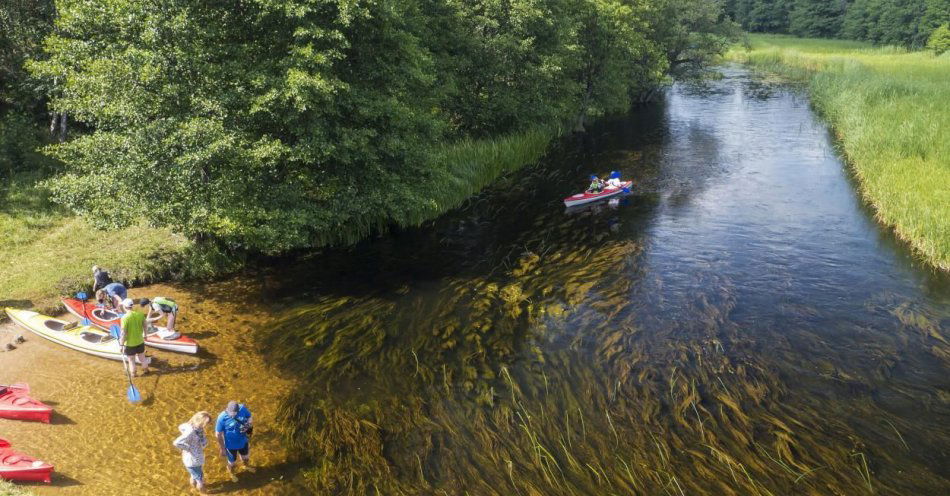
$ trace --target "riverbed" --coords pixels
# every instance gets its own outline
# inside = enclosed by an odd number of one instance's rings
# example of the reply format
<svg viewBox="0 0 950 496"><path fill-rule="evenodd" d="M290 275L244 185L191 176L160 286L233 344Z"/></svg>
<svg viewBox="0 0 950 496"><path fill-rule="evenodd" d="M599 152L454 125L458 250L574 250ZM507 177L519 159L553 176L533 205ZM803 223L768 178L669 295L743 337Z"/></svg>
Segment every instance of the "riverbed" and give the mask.
<svg viewBox="0 0 950 496"><path fill-rule="evenodd" d="M604 119L583 136L564 139L540 163L504 179L459 209L428 225L376 237L353 247L254 267L231 279L205 284L133 288L133 296L172 296L183 304L180 328L198 336L207 352L195 358L156 351L162 369L138 381L146 404L128 405L119 364L78 354L32 336L15 352L0 354L0 379L30 382L38 398L54 403L59 413L52 426L0 421L0 436L56 464L59 477L39 494L122 494L132 485L140 495L188 489L172 441L180 423L198 408L218 412L231 397L247 402L256 416L255 461L262 469L227 483L220 459L208 458L214 491L232 494L296 494L303 490L349 494L939 494L950 491L950 277L932 272L872 218L826 127L817 119L804 95L780 82L753 76L739 67L724 67L722 79L672 87L663 101L621 117ZM635 182L631 194L611 202L566 210L560 200L585 186L587 174L618 170Z"/></svg>

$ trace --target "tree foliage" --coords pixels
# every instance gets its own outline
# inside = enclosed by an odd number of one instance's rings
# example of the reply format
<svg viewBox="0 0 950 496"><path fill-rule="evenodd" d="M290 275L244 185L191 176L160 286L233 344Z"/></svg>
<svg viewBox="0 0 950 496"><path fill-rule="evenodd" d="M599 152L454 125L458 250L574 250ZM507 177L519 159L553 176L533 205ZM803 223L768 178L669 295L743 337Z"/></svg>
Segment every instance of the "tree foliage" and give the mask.
<svg viewBox="0 0 950 496"><path fill-rule="evenodd" d="M950 51L950 24L944 24L935 30L928 40L927 48L933 50L938 56L946 52Z"/></svg>
<svg viewBox="0 0 950 496"><path fill-rule="evenodd" d="M446 164L436 163L444 143L473 138L493 138L540 126L581 124L587 116L626 109L635 95L663 83L675 67L704 61L725 49L732 32L717 3L700 0L246 0L59 0L54 32L46 40L46 58L31 63L33 73L54 85L52 106L87 125L91 131L49 151L67 165L67 172L48 182L55 200L107 227L121 227L142 220L189 235L269 252L352 241L389 224L414 224L445 209L433 192L444 185Z"/></svg>
<svg viewBox="0 0 950 496"><path fill-rule="evenodd" d="M755 32L787 33L809 37L833 37L868 41L878 44L891 44L918 48L923 46L932 32L940 25L950 21L950 0L726 0L726 12L747 30Z"/></svg>

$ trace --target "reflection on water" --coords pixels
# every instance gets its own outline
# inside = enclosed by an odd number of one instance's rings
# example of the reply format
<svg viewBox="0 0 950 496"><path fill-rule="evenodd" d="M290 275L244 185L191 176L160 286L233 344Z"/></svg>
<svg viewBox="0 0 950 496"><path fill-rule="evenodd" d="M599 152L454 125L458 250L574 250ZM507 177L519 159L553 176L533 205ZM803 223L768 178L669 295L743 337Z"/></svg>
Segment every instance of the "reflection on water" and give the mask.
<svg viewBox="0 0 950 496"><path fill-rule="evenodd" d="M601 126L577 142L566 142L541 165L509 179L433 225L379 239L271 274L268 285L283 309L280 324L263 335L271 361L306 384L288 397L279 414L297 448L313 457L306 479L315 491L352 494L938 494L949 490L950 350L945 330L950 300L947 278L923 271L893 239L870 221L828 139L803 98L776 84L754 80L738 69L727 69L722 81L673 88L665 103ZM619 204L564 211L559 200L582 186L587 173L613 169L634 176L634 194Z"/></svg>

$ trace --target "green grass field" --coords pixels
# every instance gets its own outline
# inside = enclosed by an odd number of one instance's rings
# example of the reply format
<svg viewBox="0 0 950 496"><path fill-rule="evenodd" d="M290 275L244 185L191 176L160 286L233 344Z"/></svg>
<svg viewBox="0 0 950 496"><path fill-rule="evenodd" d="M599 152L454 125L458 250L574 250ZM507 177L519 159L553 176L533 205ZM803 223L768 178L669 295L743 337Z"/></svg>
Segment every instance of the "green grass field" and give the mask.
<svg viewBox="0 0 950 496"><path fill-rule="evenodd" d="M190 247L190 243L162 229L136 227L110 232L95 230L82 220L65 212L48 202L44 193L34 185L39 178L29 174L18 174L5 191L0 191L0 256L0 306L6 305L47 309L56 305L59 294L68 294L85 284L91 284L91 267L94 263L110 269L115 277L130 280L148 280L163 272L162 261L171 255L182 255Z"/></svg>
<svg viewBox="0 0 950 496"><path fill-rule="evenodd" d="M749 64L763 71L777 73L806 83L813 104L834 129L841 149L859 179L863 195L874 208L880 221L890 226L924 258L939 269L950 270L950 55L936 56L929 52L910 52L896 47L876 47L853 41L803 39L774 35L751 35L749 48L736 47L727 55L728 59Z"/></svg>

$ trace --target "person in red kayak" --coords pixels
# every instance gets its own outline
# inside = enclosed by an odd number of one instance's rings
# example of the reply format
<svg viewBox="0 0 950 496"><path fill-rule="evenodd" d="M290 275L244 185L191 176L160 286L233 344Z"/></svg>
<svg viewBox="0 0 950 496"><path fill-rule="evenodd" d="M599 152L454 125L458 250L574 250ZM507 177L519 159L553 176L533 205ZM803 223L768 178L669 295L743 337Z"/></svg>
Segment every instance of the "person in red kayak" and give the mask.
<svg viewBox="0 0 950 496"><path fill-rule="evenodd" d="M620 178L620 171L612 171L607 181L606 186L612 188L622 188L622 182Z"/></svg>
<svg viewBox="0 0 950 496"><path fill-rule="evenodd" d="M120 334L118 338L120 346L132 376L136 376L136 358L142 366L143 375L148 373L149 360L145 355L145 326L146 316L140 311L133 310L134 302L131 298L126 298L121 303L124 314L120 322Z"/></svg>
<svg viewBox="0 0 950 496"><path fill-rule="evenodd" d="M586 192L589 193L599 193L603 191L604 187L604 182L595 175L590 175L591 183L589 187Z"/></svg>

